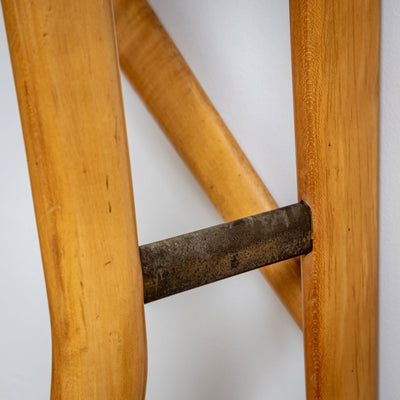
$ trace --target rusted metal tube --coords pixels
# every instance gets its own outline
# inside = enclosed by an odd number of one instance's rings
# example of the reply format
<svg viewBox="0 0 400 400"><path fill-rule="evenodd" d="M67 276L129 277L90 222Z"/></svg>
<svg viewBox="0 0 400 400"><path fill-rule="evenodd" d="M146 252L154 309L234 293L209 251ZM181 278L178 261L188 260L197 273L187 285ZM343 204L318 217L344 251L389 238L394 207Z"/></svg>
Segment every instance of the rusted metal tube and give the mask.
<svg viewBox="0 0 400 400"><path fill-rule="evenodd" d="M143 273L144 291L144 301L147 303L194 288L280 261L310 252L312 248L311 210L305 202L296 204L183 235L139 247Z"/></svg>

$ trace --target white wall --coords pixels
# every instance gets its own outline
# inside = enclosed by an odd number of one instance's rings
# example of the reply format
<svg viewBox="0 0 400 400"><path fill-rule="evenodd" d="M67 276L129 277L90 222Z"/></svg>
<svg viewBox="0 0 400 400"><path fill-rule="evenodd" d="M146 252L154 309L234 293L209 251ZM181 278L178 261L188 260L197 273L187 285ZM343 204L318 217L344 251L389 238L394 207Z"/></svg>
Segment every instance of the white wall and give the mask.
<svg viewBox="0 0 400 400"><path fill-rule="evenodd" d="M304 399L302 335L258 272L253 272L145 306L148 337L149 365L147 399L230 399ZM287 1L225 0L212 1L152 0L151 3L224 119L279 203L285 205L296 202L296 188L291 87L289 28ZM2 19L0 24L0 255L0 400L49 398L51 356L49 323L45 290L20 124ZM398 205L400 198L399 175L400 81L398 75L400 48L400 3L394 0L385 0L383 6L381 146L380 291L380 399L398 400L400 389L397 376L400 370L400 319L398 309L400 302L400 272L396 265L400 255L398 243L400 214ZM219 223L221 219L124 78L123 87L132 163L139 238L141 244Z"/></svg>
<svg viewBox="0 0 400 400"><path fill-rule="evenodd" d="M400 75L399 71L400 61L400 0L384 0L382 4L381 19L381 67L380 158L380 224L379 305L380 320L379 329L380 334L379 343L379 390L381 400L398 400L400 396L400 314L399 310L400 304L400 174Z"/></svg>

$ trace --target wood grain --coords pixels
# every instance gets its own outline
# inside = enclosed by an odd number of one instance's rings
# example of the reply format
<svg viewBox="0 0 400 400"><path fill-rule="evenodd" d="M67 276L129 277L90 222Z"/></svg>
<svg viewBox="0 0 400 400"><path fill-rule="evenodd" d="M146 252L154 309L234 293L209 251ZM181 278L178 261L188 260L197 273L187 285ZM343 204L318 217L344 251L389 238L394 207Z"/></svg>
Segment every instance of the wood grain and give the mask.
<svg viewBox="0 0 400 400"><path fill-rule="evenodd" d="M197 179L225 220L230 221L277 208L276 203L242 151L176 47L152 10L146 0L115 0L114 5L120 62L124 72L175 148ZM299 326L302 324L300 266L297 258L269 266L261 270Z"/></svg>
<svg viewBox="0 0 400 400"><path fill-rule="evenodd" d="M307 0L290 0L290 7L296 140L299 199L306 201L312 207L313 223L313 252L302 258L304 329L307 399L342 400L373 400L377 395L377 224L378 132L379 4L377 0L327 1Z"/></svg>
<svg viewBox="0 0 400 400"><path fill-rule="evenodd" d="M23 129L50 309L53 359L51 399L144 399L146 379L146 346L141 269L138 251L130 169L111 6L109 1L82 0L78 2L41 0L30 2L3 0L3 8Z"/></svg>

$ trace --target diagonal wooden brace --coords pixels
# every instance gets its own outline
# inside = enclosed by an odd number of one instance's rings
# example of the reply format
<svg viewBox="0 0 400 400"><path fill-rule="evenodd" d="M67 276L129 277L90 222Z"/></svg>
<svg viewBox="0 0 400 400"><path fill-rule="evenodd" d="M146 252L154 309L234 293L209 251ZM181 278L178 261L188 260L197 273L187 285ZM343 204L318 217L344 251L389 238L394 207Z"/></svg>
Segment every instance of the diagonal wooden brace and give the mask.
<svg viewBox="0 0 400 400"><path fill-rule="evenodd" d="M146 0L114 0L114 11L121 68L179 154L185 162L225 220L230 221L271 210L276 209L278 206L250 163L178 50L149 5ZM301 284L300 266L297 257L260 270L272 287L298 325L302 327Z"/></svg>

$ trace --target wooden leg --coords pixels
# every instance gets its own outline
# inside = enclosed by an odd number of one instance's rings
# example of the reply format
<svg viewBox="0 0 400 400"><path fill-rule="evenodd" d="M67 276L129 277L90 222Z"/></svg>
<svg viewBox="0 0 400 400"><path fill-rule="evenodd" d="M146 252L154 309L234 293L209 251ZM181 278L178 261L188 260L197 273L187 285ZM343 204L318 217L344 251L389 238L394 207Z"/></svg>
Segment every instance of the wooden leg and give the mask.
<svg viewBox="0 0 400 400"><path fill-rule="evenodd" d="M114 0L119 53L122 69L174 146L200 183L216 207L225 219L230 221L277 208L276 203L258 176L203 90L183 58L147 2L143 0ZM300 268L298 258L271 265L261 270L299 326L302 325Z"/></svg>
<svg viewBox="0 0 400 400"><path fill-rule="evenodd" d="M13 0L2 1L24 135L48 295L52 332L53 364L51 399L144 399L146 377L146 345L143 306L143 287L137 243L130 170L111 7L110 1L36 0L32 2Z"/></svg>
<svg viewBox="0 0 400 400"><path fill-rule="evenodd" d="M377 391L376 373L377 349L377 236L378 118L379 13L379 0L322 1L312 0L290 0L290 8L296 137L297 164L299 197L311 206L313 218L313 251L302 259L304 326L307 399L341 400L376 399Z"/></svg>

